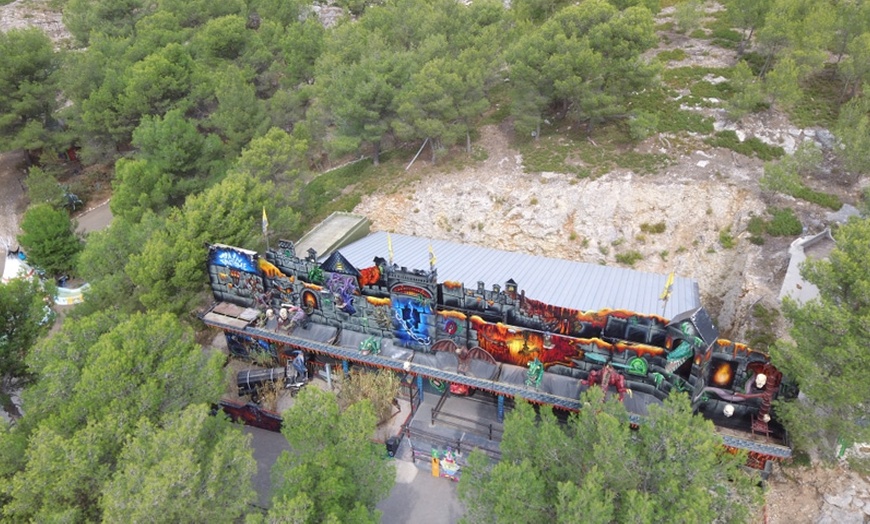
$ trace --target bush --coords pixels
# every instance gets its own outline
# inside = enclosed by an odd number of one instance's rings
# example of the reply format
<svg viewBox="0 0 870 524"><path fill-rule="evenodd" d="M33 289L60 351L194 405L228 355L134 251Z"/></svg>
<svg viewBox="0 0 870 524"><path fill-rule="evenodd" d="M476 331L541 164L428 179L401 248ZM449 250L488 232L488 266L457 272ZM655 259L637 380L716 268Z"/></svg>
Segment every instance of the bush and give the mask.
<svg viewBox="0 0 870 524"><path fill-rule="evenodd" d="M768 161L783 157L784 151L782 147L769 145L755 137L750 137L741 142L738 137L735 131L731 130L718 131L713 137L704 140L709 146L726 148L750 157L754 156L762 160Z"/></svg>
<svg viewBox="0 0 870 524"><path fill-rule="evenodd" d="M364 399L370 400L379 423L386 421L392 416L395 400L399 393L400 378L394 373L387 370L380 370L376 371L353 371L348 375L341 374L337 380L339 384L338 400L342 410Z"/></svg>
<svg viewBox="0 0 870 524"><path fill-rule="evenodd" d="M731 233L730 227L727 227L719 232L719 242L723 248L728 249L735 247L736 241L734 237Z"/></svg>
<svg viewBox="0 0 870 524"><path fill-rule="evenodd" d="M643 259L643 257L641 253L635 250L622 253L618 253L615 258L618 263L624 264L630 266L634 266L635 263Z"/></svg>
<svg viewBox="0 0 870 524"><path fill-rule="evenodd" d="M747 226L747 230L750 234L755 235L763 235L766 231L766 223L761 217L752 215Z"/></svg>
<svg viewBox="0 0 870 524"><path fill-rule="evenodd" d="M804 185L800 185L792 194L792 196L825 207L834 211L838 211L843 205L842 201L837 196L830 194L813 190Z"/></svg>
<svg viewBox="0 0 870 524"><path fill-rule="evenodd" d="M791 208L778 209L774 208L770 210L773 218L766 224L766 232L772 236L796 236L801 234L803 230L803 226Z"/></svg>
<svg viewBox="0 0 870 524"><path fill-rule="evenodd" d="M766 351L774 344L777 339L775 325L780 313L774 308L768 308L759 302L754 305L751 312L752 316L755 320L753 328L748 331L747 336L750 347L757 350Z"/></svg>
<svg viewBox="0 0 870 524"><path fill-rule="evenodd" d="M680 33L691 33L699 26L700 22L704 15L702 2L698 0L688 0L677 4L674 14L674 19L676 23L677 29ZM701 35L706 37L706 34Z"/></svg>
<svg viewBox="0 0 870 524"><path fill-rule="evenodd" d="M633 115L629 120L629 136L636 141L641 141L656 133L659 121L657 114L641 111Z"/></svg>
<svg viewBox="0 0 870 524"><path fill-rule="evenodd" d="M659 52L656 56L656 60L665 63L672 61L679 61L683 60L687 57L687 53L682 49L677 48L677 49L668 50Z"/></svg>
<svg viewBox="0 0 870 524"><path fill-rule="evenodd" d="M643 233L652 234L660 234L665 232L666 228L666 225L664 221L653 224L645 223L640 224L640 229Z"/></svg>

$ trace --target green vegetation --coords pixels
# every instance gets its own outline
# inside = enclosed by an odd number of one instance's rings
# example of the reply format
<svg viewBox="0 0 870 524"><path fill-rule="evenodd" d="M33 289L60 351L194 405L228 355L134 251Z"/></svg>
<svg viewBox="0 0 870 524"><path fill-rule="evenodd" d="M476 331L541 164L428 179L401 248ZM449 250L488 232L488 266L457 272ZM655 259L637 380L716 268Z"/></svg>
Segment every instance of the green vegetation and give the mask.
<svg viewBox="0 0 870 524"><path fill-rule="evenodd" d="M762 245L765 243L764 234L766 231L766 221L761 217L752 215L747 225L747 230L750 234L749 241L753 244L758 245Z"/></svg>
<svg viewBox="0 0 870 524"><path fill-rule="evenodd" d="M692 97L701 99L704 98L713 98L721 100L728 100L734 95L734 90L729 82L722 82L714 84L708 81L702 80L691 85L690 90Z"/></svg>
<svg viewBox="0 0 870 524"><path fill-rule="evenodd" d="M841 109L834 131L837 137L844 146L842 156L846 169L856 172L867 172L870 168L870 155L866 154L870 147L870 98L865 97L854 99L844 105Z"/></svg>
<svg viewBox="0 0 870 524"><path fill-rule="evenodd" d="M704 134L713 133L713 120L696 112L680 109L680 101L676 100L676 93L660 87L651 87L636 95L629 104L630 110L635 113L644 113L655 115L657 119L656 131L663 133L679 134L687 132Z"/></svg>
<svg viewBox="0 0 870 524"><path fill-rule="evenodd" d="M585 137L572 134L567 136L548 132L538 140L524 140L519 145L519 149L523 156L524 167L527 172L542 171L571 173L580 177L599 176L616 167L631 169L641 174L654 172L670 163L670 159L666 155L637 153L629 151L624 153L618 151L619 144L631 141L622 127L614 125L600 127L592 136L598 146L594 145Z"/></svg>
<svg viewBox="0 0 870 524"><path fill-rule="evenodd" d="M720 452L721 439L709 421L694 415L687 395L671 394L662 406L651 406L649 416L634 434L629 428L625 407L613 397L605 401L601 388L593 387L580 398L585 405L597 407L571 414L566 425L560 424L550 409L535 410L529 403L519 402L506 418L500 461L493 465L485 454L475 449L469 457L457 490L467 509L466 518L470 523L501 522L710 522L719 519L729 522L746 522L762 500L761 491L752 477L741 469L744 453L733 454Z"/></svg>
<svg viewBox="0 0 870 524"><path fill-rule="evenodd" d="M666 228L666 223L662 221L655 223L651 224L645 222L640 225L640 230L645 233L652 234L660 234L665 232Z"/></svg>
<svg viewBox="0 0 870 524"><path fill-rule="evenodd" d="M643 255L639 252L635 250L631 250L629 251L616 254L615 258L618 263L634 267L634 264L643 259Z"/></svg>
<svg viewBox="0 0 870 524"><path fill-rule="evenodd" d="M230 520L240 517L253 495L251 479L255 466L250 447L238 426L208 415L209 405L217 400L224 387L221 356L205 354L193 338L193 333L170 314L147 313L128 317L109 312L99 312L76 322L65 322L59 332L39 342L26 357L27 367L38 372L38 380L24 392L27 415L10 430L0 430L1 471L5 479L3 517L12 521L100 521L105 514L117 515L110 501L133 503L147 521L158 515L182 515L183 508L195 507ZM156 429L159 423L168 433ZM21 454L11 457L11 449Z"/></svg>
<svg viewBox="0 0 870 524"><path fill-rule="evenodd" d="M711 44L727 49L737 49L740 43L743 39L743 35L738 31L734 31L731 18L728 10L722 10L712 14L713 20L706 26L711 32L709 37Z"/></svg>
<svg viewBox="0 0 870 524"><path fill-rule="evenodd" d="M28 174L25 183L29 200L31 204L45 203L57 207L61 207L65 202L65 192L54 176L49 172L37 166L33 166L28 170Z"/></svg>
<svg viewBox="0 0 870 524"><path fill-rule="evenodd" d="M736 238L732 235L730 226L719 231L718 239L721 246L726 249L733 249L736 245Z"/></svg>
<svg viewBox="0 0 870 524"><path fill-rule="evenodd" d="M843 206L843 202L835 195L830 194L814 190L806 186L802 185L800 187L796 188L792 196L821 206L832 210L837 211Z"/></svg>
<svg viewBox="0 0 870 524"><path fill-rule="evenodd" d="M866 410L857 399L870 398L870 382L861 379L862 370L870 364L870 342L866 336L866 321L870 308L865 292L860 291L870 285L870 266L866 263L870 241L870 220L853 218L835 232L836 246L827 259L807 259L801 274L819 289L819 299L801 305L787 297L783 303L783 313L791 326L789 340L779 340L771 349L772 356L779 364L780 369L789 376L798 378L803 397L801 401L784 402L775 407L783 418L797 446L807 451L815 450L824 457L833 460L838 438L848 442L867 442L870 437L870 428L865 424Z"/></svg>
<svg viewBox="0 0 870 524"><path fill-rule="evenodd" d="M0 394L4 395L9 403L8 393L12 393L12 388L17 388L27 383L32 377L32 372L25 364L26 357L41 335L47 332L54 319L54 313L46 308L45 296L53 293L53 289L45 289L37 279L14 279L5 284L0 284Z"/></svg>
<svg viewBox="0 0 870 524"><path fill-rule="evenodd" d="M791 208L775 209L770 210L772 217L770 221L766 223L765 231L772 236L795 236L800 235L803 230L802 224Z"/></svg>
<svg viewBox="0 0 870 524"><path fill-rule="evenodd" d="M771 208L767 210L771 217L768 221L762 217L756 216L751 216L747 225L747 230L750 234L750 242L757 245L763 245L765 241L764 235L781 237L786 236L797 236L802 233L803 227L792 208Z"/></svg>
<svg viewBox="0 0 870 524"><path fill-rule="evenodd" d="M658 61L666 63L672 61L680 61L685 59L688 55L684 50L679 48L674 49L662 51L656 54L656 58Z"/></svg>
<svg viewBox="0 0 870 524"><path fill-rule="evenodd" d="M72 271L76 264L76 257L83 246L75 234L73 224L66 210L54 208L51 204L41 203L29 208L23 217L20 228L24 233L18 236L18 241L28 254L31 262L37 267L43 270L50 276L56 276Z"/></svg>
<svg viewBox="0 0 870 524"><path fill-rule="evenodd" d="M351 211L360 201L362 195L378 191L389 191L397 187L400 182L396 176L404 167L398 158L405 159L397 153L406 151L395 151L382 154L380 166L374 166L372 161L368 159L352 162L344 166L320 174L303 187L299 195L298 209L301 216L298 228L294 232L297 236L335 211Z"/></svg>
<svg viewBox="0 0 870 524"><path fill-rule="evenodd" d="M786 157L777 163L767 162L764 167L764 174L759 181L762 188L766 190L780 192L837 211L843 206L842 201L834 195L814 190L804 184L803 179L817 172L822 161L822 152L814 142L806 141L799 146L794 155Z"/></svg>
<svg viewBox="0 0 870 524"><path fill-rule="evenodd" d="M790 119L796 126L805 127L821 126L828 128L833 127L837 120L839 108L843 101L842 97L843 85L835 70L827 69L810 76L799 83L802 90L798 101L792 106L786 109Z"/></svg>
<svg viewBox="0 0 870 524"><path fill-rule="evenodd" d="M751 308L751 313L753 320L753 326L747 333L747 337L748 345L754 349L766 352L776 341L776 324L780 316L779 311L772 307L768 308L762 302L758 302Z"/></svg>
<svg viewBox="0 0 870 524"><path fill-rule="evenodd" d="M33 206L25 213L21 243L35 263L52 273L75 270L92 285L88 298L57 336L35 342L44 327L34 328L42 295L22 289L22 304L0 296L0 308L26 312L13 335L0 333L0 357L6 380L34 380L25 392L27 412L14 428L0 428L0 507L8 521L225 520L251 522L250 450L237 428L204 414L223 386L219 363L205 360L184 324L198 325L193 312L208 299L203 263L208 243L219 242L262 249L261 212L268 209L270 239L294 238L334 210L351 210L365 193L395 190L408 181L403 167L427 137L429 160L452 168L486 158L473 143L482 124L513 125L528 170L569 173L574 181L620 168L643 174L656 171L672 162L666 155L635 153L636 142L653 138L681 150L713 134L713 119L681 107L724 106L732 119L767 107L788 110L796 126L832 125L841 145L832 150L852 173L866 172L868 124L864 84L870 79L868 3L728 0L703 29L701 2L518 0L510 10L497 0L461 4L452 0L340 1L356 16L326 30L307 2L266 0L225 1L52 0L74 38L72 50L58 49L38 30L11 30L0 35L0 151L23 147L37 164L26 181ZM300 417L300 429L326 436L322 442L294 435L297 456L284 459L270 520L369 522L377 518L373 504L389 483L371 445L368 407L354 407L335 417ZM589 509L642 521L663 521L663 502L699 504L698 512L676 508L677 520L704 521L723 498L721 476L674 484L682 458L649 457L620 453L620 467L639 456L666 469L644 468L628 480L597 482L614 468L585 471L579 491L552 483L539 492L559 497L566 521L589 521ZM829 372L863 364L852 352L861 332L838 307L849 302L849 314L864 306L836 293L862 278L850 264L831 265L849 276L823 290L822 309L793 313L797 340L789 369L821 411L857 418L836 404L844 390L835 380L829 397L819 370L805 368L815 351L830 350ZM113 227L90 236L81 254L59 191L67 173L57 156L75 144L85 172L71 189L83 198L112 184ZM741 52L749 41L759 44L733 68L663 67L688 55L681 49L661 53L653 63L640 59L657 45L656 31L674 28ZM836 209L840 200L809 188L823 186L815 152L803 151L766 167L763 186ZM796 231L794 212L771 210L771 219L750 219L751 241ZM710 141L760 159L780 158L781 152L719 133ZM676 23L656 27L650 12L677 5ZM797 433L816 429L784 407ZM807 326L828 325L835 317L839 331L824 337ZM697 433L689 423L666 431L676 439ZM643 494L636 483L642 477L667 492ZM641 253L632 250L615 256L619 263L636 264ZM331 400L313 399L310 407L332 413ZM604 257L617 250L622 241L598 247ZM823 289L836 271L817 271ZM826 422L819 430L830 433L849 427ZM367 158L321 174L324 166ZM638 238L664 233L653 223ZM536 478L522 485L535 493L543 485ZM531 507L504 513L511 522Z"/></svg>
<svg viewBox="0 0 870 524"><path fill-rule="evenodd" d="M712 147L721 147L729 149L749 157L756 157L762 160L771 160L780 158L785 154L783 148L778 146L771 146L765 143L756 137L749 137L741 142L738 137L735 131L729 130L723 130L718 132L712 137L705 139L705 142Z"/></svg>
<svg viewBox="0 0 870 524"><path fill-rule="evenodd" d="M376 504L389 493L395 478L393 463L383 460L383 446L370 440L377 421L373 406L367 399L354 403L342 411L335 394L309 386L300 392L293 406L285 413L282 431L293 451L283 451L272 469L273 482L272 505L264 520L254 518L254 522L279 522L292 514L299 523L341 522L376 523L380 521L380 511L375 509Z"/></svg>
<svg viewBox="0 0 870 524"><path fill-rule="evenodd" d="M40 29L28 28L0 32L0 110L0 152L21 148L34 151L66 144L70 137L63 131L57 121L59 81L59 69L62 59L60 53L55 51L49 38Z"/></svg>
<svg viewBox="0 0 870 524"><path fill-rule="evenodd" d="M703 8L703 2L700 0L684 0L675 6L674 18L677 31L681 33L691 33L692 38L702 38L707 34L698 28L704 15Z"/></svg>

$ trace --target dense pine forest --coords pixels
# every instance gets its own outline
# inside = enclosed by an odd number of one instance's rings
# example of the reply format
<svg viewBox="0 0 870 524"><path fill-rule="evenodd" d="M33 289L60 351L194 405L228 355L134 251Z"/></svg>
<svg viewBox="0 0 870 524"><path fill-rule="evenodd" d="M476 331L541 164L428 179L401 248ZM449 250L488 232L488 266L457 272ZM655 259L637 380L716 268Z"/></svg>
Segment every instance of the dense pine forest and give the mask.
<svg viewBox="0 0 870 524"><path fill-rule="evenodd" d="M311 392L303 408L324 413L324 422L287 431L288 440L306 456L279 460L279 485L270 515L252 509L254 463L247 436L208 409L227 387L222 357L202 353L196 312L209 301L203 245L214 242L262 250L261 215L268 208L271 237L295 238L333 210L351 210L364 192L391 179L426 142L425 162L475 161L480 127L494 122L511 127L517 142L531 151L559 125L570 127L597 147L632 144L663 133L675 138L707 134L716 145L766 160L763 188L837 210L843 204L836 196L810 188L801 181L822 152L802 149L793 155L713 129L712 121L680 107L689 101L721 100L733 120L776 108L798 125L830 128L837 145L828 153L835 169L865 178L870 168L870 3L860 0L723 0L706 32L699 27L706 5L700 1L642 0L472 0L342 0L326 5L297 0L52 0L72 38L57 44L36 28L0 32L0 151L25 150L30 164L26 181L30 206L21 223L20 242L50 277L68 275L91 284L86 302L74 308L58 331L48 335L41 288L21 282L0 287L0 398L23 386L24 415L0 432L0 516L11 521L162 521L377 522L376 504L393 483L367 438L375 418L366 405L340 412L332 399ZM788 342L770 342L772 353L801 385L810 406L779 406L801 450L830 450L837 439L868 441L866 415L870 392L860 371L870 365L867 337L870 223L855 219L837 233L838 247L831 259L809 265L807 277L821 289L821 300L806 307L788 302L782 310L794 330ZM708 83L703 68L665 68L682 50L654 53L660 42L655 16L662 8L675 8L671 30L684 34L700 33L738 56L735 66L714 71L723 81ZM110 190L113 222L109 229L77 239L69 216L70 192L86 201ZM598 471L584 481L599 494L625 479L597 480ZM304 430L319 433L327 445L307 447ZM319 501L303 490L327 491L332 485L337 495ZM631 437L599 420L596 431L616 431L626 446ZM324 463L342 475L317 477ZM566 515L583 513L566 498ZM611 507L598 521L617 519ZM733 522L751 518L743 512L734 512ZM365 452L351 458L350 443ZM757 494L737 493L754 504ZM580 169L577 178L597 175ZM728 490L715 495L728 503ZM689 416L679 427L694 427Z"/></svg>

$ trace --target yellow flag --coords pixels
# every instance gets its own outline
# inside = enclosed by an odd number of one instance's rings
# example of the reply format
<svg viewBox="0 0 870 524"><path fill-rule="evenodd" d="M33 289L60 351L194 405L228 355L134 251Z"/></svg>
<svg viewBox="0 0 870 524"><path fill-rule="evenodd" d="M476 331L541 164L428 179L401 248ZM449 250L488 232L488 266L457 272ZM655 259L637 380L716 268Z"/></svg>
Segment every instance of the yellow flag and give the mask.
<svg viewBox="0 0 870 524"><path fill-rule="evenodd" d="M436 263L436 258L431 243L429 245L429 262L431 267L434 267Z"/></svg>
<svg viewBox="0 0 870 524"><path fill-rule="evenodd" d="M663 291L659 298L662 300L667 301L670 297L674 280L675 274L673 270L668 277Z"/></svg>
<svg viewBox="0 0 870 524"><path fill-rule="evenodd" d="M387 236L388 251L389 257L389 262L392 266L393 260L393 251L390 233L388 231Z"/></svg>
<svg viewBox="0 0 870 524"><path fill-rule="evenodd" d="M267 235L268 227L268 220L265 208L265 206L263 207L262 218L262 229L264 236Z"/></svg>

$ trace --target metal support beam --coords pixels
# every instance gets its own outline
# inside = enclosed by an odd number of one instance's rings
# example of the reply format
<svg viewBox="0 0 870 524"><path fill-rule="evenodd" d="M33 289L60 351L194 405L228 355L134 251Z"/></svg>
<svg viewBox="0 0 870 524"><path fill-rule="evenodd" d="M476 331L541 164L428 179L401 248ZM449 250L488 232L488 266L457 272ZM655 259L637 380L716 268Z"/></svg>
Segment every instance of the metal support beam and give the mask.
<svg viewBox="0 0 870 524"><path fill-rule="evenodd" d="M503 423L504 421L504 407L505 399L504 395L497 395L497 418L498 422Z"/></svg>
<svg viewBox="0 0 870 524"><path fill-rule="evenodd" d="M362 355L357 349L333 345L310 340L251 326L242 328L210 319L203 319L207 325L219 328L225 331L238 333L270 341L329 356L343 361L344 370L348 370L350 361L357 362L365 366L384 368L399 372L413 373L416 377L421 401L423 397L423 378L433 378L448 383L462 384L489 392L499 396L508 396L513 398L526 399L537 404L550 405L572 411L580 411L582 405L579 400L563 397L531 388L521 384L514 384L483 379L409 362L401 361L377 354ZM725 438L725 444L740 449L755 451L777 458L788 458L792 456L792 450L785 445L761 443L748 438L730 436ZM642 424L643 418L635 413L629 413L629 422L633 424Z"/></svg>
<svg viewBox="0 0 870 524"><path fill-rule="evenodd" d="M423 402L424 389L423 391L423 376L418 374L416 378L419 397L419 403Z"/></svg>

